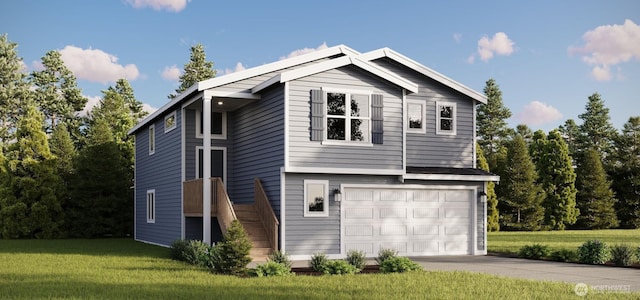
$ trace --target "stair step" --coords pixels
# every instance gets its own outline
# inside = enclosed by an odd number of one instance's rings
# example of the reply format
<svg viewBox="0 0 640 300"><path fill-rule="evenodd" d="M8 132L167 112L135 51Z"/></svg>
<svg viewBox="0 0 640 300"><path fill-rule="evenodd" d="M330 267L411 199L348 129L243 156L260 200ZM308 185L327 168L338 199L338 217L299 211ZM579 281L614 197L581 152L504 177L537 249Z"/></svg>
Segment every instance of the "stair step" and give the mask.
<svg viewBox="0 0 640 300"><path fill-rule="evenodd" d="M267 247L261 247L259 248L252 248L250 252L250 256L259 256L263 255L264 256L268 256L272 251L272 249Z"/></svg>
<svg viewBox="0 0 640 300"><path fill-rule="evenodd" d="M253 262L267 262L268 260L268 256L266 255L252 255L251 257Z"/></svg>
<svg viewBox="0 0 640 300"><path fill-rule="evenodd" d="M270 244L269 241L265 240L260 240L258 241L252 241L252 248L270 248Z"/></svg>

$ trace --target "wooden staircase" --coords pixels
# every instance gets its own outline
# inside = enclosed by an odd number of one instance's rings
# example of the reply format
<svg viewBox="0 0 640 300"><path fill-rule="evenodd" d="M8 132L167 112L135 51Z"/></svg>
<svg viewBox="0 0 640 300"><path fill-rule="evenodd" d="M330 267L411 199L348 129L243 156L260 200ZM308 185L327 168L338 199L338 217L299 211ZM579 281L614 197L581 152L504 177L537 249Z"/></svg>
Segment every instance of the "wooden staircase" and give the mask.
<svg viewBox="0 0 640 300"><path fill-rule="evenodd" d="M270 245L265 228L259 217L255 204L232 204L237 218L244 228L248 235L252 243L252 247L250 255L254 261L266 261L269 255L273 250Z"/></svg>

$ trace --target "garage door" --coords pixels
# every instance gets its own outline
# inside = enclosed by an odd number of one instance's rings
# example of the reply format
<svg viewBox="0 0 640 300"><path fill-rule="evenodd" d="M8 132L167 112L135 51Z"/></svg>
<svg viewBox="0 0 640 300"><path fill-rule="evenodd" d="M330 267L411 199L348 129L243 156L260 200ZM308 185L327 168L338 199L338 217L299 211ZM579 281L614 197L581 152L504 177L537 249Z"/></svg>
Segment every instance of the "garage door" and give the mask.
<svg viewBox="0 0 640 300"><path fill-rule="evenodd" d="M342 204L342 225L343 253L352 249L364 251L369 256L376 256L381 248L392 248L397 250L400 255L412 256L433 255L448 255L471 254L472 224L472 190L466 189L408 189L386 188L344 188L345 195Z"/></svg>

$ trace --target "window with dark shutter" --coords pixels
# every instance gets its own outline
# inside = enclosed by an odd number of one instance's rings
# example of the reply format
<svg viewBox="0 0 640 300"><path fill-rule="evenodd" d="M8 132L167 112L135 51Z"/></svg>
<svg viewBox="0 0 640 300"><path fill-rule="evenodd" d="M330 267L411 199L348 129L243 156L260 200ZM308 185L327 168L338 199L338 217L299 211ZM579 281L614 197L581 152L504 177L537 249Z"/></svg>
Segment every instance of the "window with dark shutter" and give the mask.
<svg viewBox="0 0 640 300"><path fill-rule="evenodd" d="M311 90L311 141L323 141L324 123L324 115L323 98L323 94L322 90Z"/></svg>
<svg viewBox="0 0 640 300"><path fill-rule="evenodd" d="M384 118L383 111L383 96L379 94L371 94L372 110L371 116L372 126L372 144L383 144L383 122Z"/></svg>

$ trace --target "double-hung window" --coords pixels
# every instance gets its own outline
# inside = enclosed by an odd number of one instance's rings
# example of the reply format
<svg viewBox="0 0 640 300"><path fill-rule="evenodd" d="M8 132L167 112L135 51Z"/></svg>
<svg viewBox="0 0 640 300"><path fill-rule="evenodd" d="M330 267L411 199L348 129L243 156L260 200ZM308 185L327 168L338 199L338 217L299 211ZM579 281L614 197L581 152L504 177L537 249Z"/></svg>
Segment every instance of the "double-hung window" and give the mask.
<svg viewBox="0 0 640 300"><path fill-rule="evenodd" d="M155 193L155 189L151 189L153 190L147 190L147 204L146 215L147 223L155 223L155 210L156 204Z"/></svg>
<svg viewBox="0 0 640 300"><path fill-rule="evenodd" d="M436 102L436 133L440 135L456 135L456 114L457 112L456 107L456 103L444 102Z"/></svg>
<svg viewBox="0 0 640 300"><path fill-rule="evenodd" d="M341 141L370 143L371 138L370 121L370 95L363 93L326 92L326 141Z"/></svg>
<svg viewBox="0 0 640 300"><path fill-rule="evenodd" d="M329 183L325 180L304 180L304 217L326 217L329 215L328 190Z"/></svg>
<svg viewBox="0 0 640 300"><path fill-rule="evenodd" d="M151 155L155 153L155 147L156 149L155 140L155 125L153 124L149 126L148 131L148 145L149 155Z"/></svg>
<svg viewBox="0 0 640 300"><path fill-rule="evenodd" d="M211 134L210 139L226 139L227 131L227 113L214 111L215 112L211 112ZM203 138L203 126L204 116L201 110L196 112L196 138Z"/></svg>
<svg viewBox="0 0 640 300"><path fill-rule="evenodd" d="M407 100L407 116L408 120L407 127L407 132L416 133L426 133L426 126L425 122L426 118L426 108L425 110L426 103L425 101L411 100Z"/></svg>

